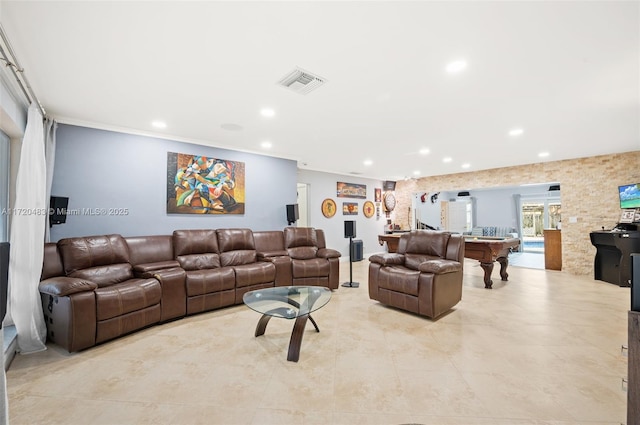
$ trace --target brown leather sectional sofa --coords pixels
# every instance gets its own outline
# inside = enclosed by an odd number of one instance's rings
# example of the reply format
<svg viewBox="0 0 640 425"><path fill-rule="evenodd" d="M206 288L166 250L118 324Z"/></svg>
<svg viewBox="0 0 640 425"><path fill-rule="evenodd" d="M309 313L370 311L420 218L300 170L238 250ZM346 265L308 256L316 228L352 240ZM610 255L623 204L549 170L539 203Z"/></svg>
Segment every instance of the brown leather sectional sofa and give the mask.
<svg viewBox="0 0 640 425"><path fill-rule="evenodd" d="M273 286L302 285L317 285L338 289L340 252L326 248L324 232L320 229L288 227L281 231L253 231L249 229L217 229L177 230L171 235L124 237L118 234L69 238L46 244L41 281L39 286L47 329L48 339L70 352L78 351L146 327L186 316L242 303L243 294L251 290Z"/></svg>
<svg viewBox="0 0 640 425"><path fill-rule="evenodd" d="M387 305L432 318L436 318L447 312L461 300L463 281L464 249L464 236L447 232L426 230L416 230L402 235L399 241L397 252L374 255L369 258L369 297Z"/></svg>

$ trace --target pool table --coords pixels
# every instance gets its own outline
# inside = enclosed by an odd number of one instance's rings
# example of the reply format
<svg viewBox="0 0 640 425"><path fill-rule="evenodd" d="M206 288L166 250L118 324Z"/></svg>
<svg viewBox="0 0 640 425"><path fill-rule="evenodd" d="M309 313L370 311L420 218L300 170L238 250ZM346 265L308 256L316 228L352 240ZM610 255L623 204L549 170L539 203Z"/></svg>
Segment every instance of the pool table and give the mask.
<svg viewBox="0 0 640 425"><path fill-rule="evenodd" d="M506 237L470 236L465 236L465 257L468 258L478 260L484 272L484 278L485 288L492 289L492 284L491 275L495 261L499 262L501 267L500 272L501 280L508 281L507 265L508 267L508 254L520 245L520 241L518 238Z"/></svg>
<svg viewBox="0 0 640 425"><path fill-rule="evenodd" d="M517 248L520 244L519 238L503 237L473 236L465 236L465 258L478 260L484 272L484 278L485 288L492 289L492 284L491 275L493 270L495 261L500 263L500 272L501 280L508 281L507 265L508 267L508 255L511 250ZM399 240L402 234L386 234L378 236L379 244L387 243L388 252L396 252Z"/></svg>
<svg viewBox="0 0 640 425"><path fill-rule="evenodd" d="M397 252L399 240L403 233L392 233L390 234L378 235L378 240L380 245L383 246L386 241L387 247L389 253L393 253Z"/></svg>

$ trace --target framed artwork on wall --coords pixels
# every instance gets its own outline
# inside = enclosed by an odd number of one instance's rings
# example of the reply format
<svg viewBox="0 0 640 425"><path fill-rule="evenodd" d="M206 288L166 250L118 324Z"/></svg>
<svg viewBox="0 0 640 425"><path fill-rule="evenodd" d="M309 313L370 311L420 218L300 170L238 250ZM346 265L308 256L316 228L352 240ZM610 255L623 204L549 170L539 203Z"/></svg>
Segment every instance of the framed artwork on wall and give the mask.
<svg viewBox="0 0 640 425"><path fill-rule="evenodd" d="M337 182L337 197L358 198L362 199L366 199L366 185L341 182Z"/></svg>
<svg viewBox="0 0 640 425"><path fill-rule="evenodd" d="M358 203L356 202L343 202L343 215L358 215Z"/></svg>
<svg viewBox="0 0 640 425"><path fill-rule="evenodd" d="M375 202L381 202L381 192L382 192L381 188L375 188Z"/></svg>
<svg viewBox="0 0 640 425"><path fill-rule="evenodd" d="M245 163L197 155L167 152L167 213L172 214L244 214L245 206Z"/></svg>
<svg viewBox="0 0 640 425"><path fill-rule="evenodd" d="M330 218L334 216L337 210L336 202L329 198L327 198L322 202L321 209L322 213L326 218Z"/></svg>

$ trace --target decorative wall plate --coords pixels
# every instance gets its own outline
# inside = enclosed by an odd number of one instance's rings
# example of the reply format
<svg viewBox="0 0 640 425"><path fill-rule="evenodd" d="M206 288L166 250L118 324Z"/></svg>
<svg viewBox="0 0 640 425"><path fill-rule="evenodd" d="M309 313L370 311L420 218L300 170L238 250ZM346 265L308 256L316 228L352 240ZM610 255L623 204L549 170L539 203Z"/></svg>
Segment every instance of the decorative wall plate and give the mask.
<svg viewBox="0 0 640 425"><path fill-rule="evenodd" d="M336 212L337 208L335 201L329 198L327 198L322 202L321 209L322 213L325 217L330 218L334 216Z"/></svg>
<svg viewBox="0 0 640 425"><path fill-rule="evenodd" d="M366 201L363 205L363 213L366 218L371 218L374 214L376 209L372 201Z"/></svg>

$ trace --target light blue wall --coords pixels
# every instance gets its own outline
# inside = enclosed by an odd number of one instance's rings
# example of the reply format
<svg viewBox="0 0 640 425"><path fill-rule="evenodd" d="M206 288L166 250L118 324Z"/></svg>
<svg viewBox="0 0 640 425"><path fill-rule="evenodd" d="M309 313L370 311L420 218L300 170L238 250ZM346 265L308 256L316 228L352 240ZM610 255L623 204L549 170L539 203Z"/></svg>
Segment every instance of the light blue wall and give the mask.
<svg viewBox="0 0 640 425"><path fill-rule="evenodd" d="M386 219L382 210L379 218L374 217L366 218L363 214L363 204L368 200L374 202L374 188L382 188L382 181L307 170L298 170L298 182L308 184L309 190L308 194L309 202L309 226L324 230L328 247L341 251L344 260L349 258L349 239L344 237L344 220L356 220L356 240L362 240L363 244L364 258L373 253L385 251L385 247L379 245L377 237L384 232L384 226ZM367 199L350 198L340 198L336 197L337 189L337 182L344 182L366 185ZM334 199L339 211L331 218L324 217L321 210L322 201L328 198ZM359 207L358 215L342 215L342 202L357 202Z"/></svg>
<svg viewBox="0 0 640 425"><path fill-rule="evenodd" d="M52 196L69 196L69 210L80 210L87 208L128 208L128 214L120 216L99 215L93 216L84 214L68 216L66 223L52 226L51 238L54 242L65 237L117 233L124 236L168 234L177 229L218 228L247 227L256 230L271 230L282 229L287 225L285 204L296 203L296 181L297 165L295 161L156 138L68 125L59 125L57 133L56 158L52 190ZM206 215L166 214L167 152L174 152L209 156L228 160L244 162L246 167L245 186L246 201L245 214Z"/></svg>

